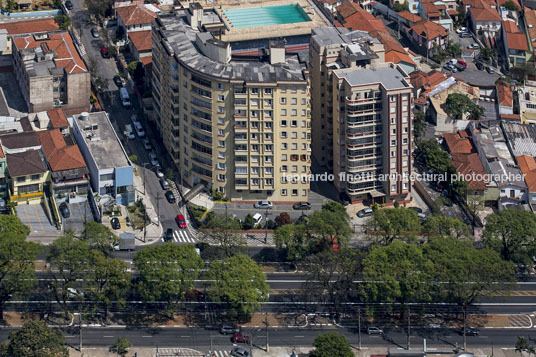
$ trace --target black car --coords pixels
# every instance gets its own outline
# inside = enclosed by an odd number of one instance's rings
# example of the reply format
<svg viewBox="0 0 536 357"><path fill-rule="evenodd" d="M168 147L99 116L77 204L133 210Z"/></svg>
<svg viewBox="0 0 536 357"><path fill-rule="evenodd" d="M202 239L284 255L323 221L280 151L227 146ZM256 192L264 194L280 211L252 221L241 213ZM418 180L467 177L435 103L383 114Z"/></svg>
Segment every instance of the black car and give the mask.
<svg viewBox="0 0 536 357"><path fill-rule="evenodd" d="M0 214L7 214L8 212L8 208L5 200L6 199L0 198Z"/></svg>
<svg viewBox="0 0 536 357"><path fill-rule="evenodd" d="M293 207L294 210L307 210L311 209L311 204L308 202L298 202L294 204Z"/></svg>
<svg viewBox="0 0 536 357"><path fill-rule="evenodd" d="M168 202L171 203L175 203L176 201L175 197L173 193L173 192L168 190L168 191L165 192L165 196Z"/></svg>
<svg viewBox="0 0 536 357"><path fill-rule="evenodd" d="M465 335L468 336L478 336L479 334L479 330L475 329L477 328L466 327L465 331ZM458 332L459 332L460 335L463 335L463 328L460 328Z"/></svg>
<svg viewBox="0 0 536 357"><path fill-rule="evenodd" d="M240 332L240 328L234 325L230 324L222 324L220 327L220 333L224 335L231 334L239 333Z"/></svg>
<svg viewBox="0 0 536 357"><path fill-rule="evenodd" d="M351 200L349 196L345 193L341 193L339 196L342 204L345 206L351 204Z"/></svg>
<svg viewBox="0 0 536 357"><path fill-rule="evenodd" d="M63 202L59 207L60 212L63 218L69 218L70 216L70 211L68 207L67 203Z"/></svg>
<svg viewBox="0 0 536 357"><path fill-rule="evenodd" d="M164 237L164 241L171 241L173 238L173 229L169 228L168 228L165 233L163 239Z"/></svg>
<svg viewBox="0 0 536 357"><path fill-rule="evenodd" d="M409 209L416 211L414 212L421 213L422 215L423 211L420 207L409 207Z"/></svg>
<svg viewBox="0 0 536 357"><path fill-rule="evenodd" d="M111 222L111 227L114 229L120 229L121 227L120 223L118 218L115 217L111 219L110 224Z"/></svg>
<svg viewBox="0 0 536 357"><path fill-rule="evenodd" d="M71 10L73 9L73 5L71 1L70 0L66 0L68 1L65 1L65 5L66 9Z"/></svg>
<svg viewBox="0 0 536 357"><path fill-rule="evenodd" d="M482 71L483 69L484 71L484 65L480 62L475 62L475 64L478 70Z"/></svg>
<svg viewBox="0 0 536 357"><path fill-rule="evenodd" d="M121 77L119 75L115 75L113 78L113 80L116 86L119 88L123 87L123 83Z"/></svg>

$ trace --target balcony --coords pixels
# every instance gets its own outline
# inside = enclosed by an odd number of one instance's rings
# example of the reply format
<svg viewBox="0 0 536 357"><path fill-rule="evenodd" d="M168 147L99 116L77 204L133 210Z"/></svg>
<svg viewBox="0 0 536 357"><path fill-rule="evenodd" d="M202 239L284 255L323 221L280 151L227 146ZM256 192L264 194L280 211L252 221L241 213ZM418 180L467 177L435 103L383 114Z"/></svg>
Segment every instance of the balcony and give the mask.
<svg viewBox="0 0 536 357"><path fill-rule="evenodd" d="M243 118L247 117L247 111L245 110L235 110L234 113L234 117L237 118L237 117L239 118Z"/></svg>

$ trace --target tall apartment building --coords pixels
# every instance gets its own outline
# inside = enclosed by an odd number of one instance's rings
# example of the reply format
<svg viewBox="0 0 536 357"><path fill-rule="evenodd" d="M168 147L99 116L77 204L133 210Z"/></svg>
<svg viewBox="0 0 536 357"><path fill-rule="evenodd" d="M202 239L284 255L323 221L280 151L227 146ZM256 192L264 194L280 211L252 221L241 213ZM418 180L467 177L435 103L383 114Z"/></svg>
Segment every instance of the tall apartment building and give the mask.
<svg viewBox="0 0 536 357"><path fill-rule="evenodd" d="M310 59L313 147L313 155L323 168L333 175L335 188L341 193L347 194L353 202L365 201L384 203L408 200L411 187L409 177L411 173L411 147L412 91L408 75L397 66L384 62L384 46L376 39L364 32L333 28L321 28L313 30L310 48Z"/></svg>
<svg viewBox="0 0 536 357"><path fill-rule="evenodd" d="M210 28L205 22L223 21L215 9L204 9L193 3L188 10L179 10L173 15L159 17L153 24L153 90L154 118L165 146L179 169L185 182L192 186L201 183L235 201L254 201L264 199L276 201L306 201L310 185L306 179L288 180L289 174L310 174L310 146L311 138L308 76L305 65L298 60L298 56L287 56L282 43L271 42L268 48L260 49L258 58L244 57L240 60L231 55L231 45L216 38L204 29Z"/></svg>
<svg viewBox="0 0 536 357"><path fill-rule="evenodd" d="M76 49L69 33L65 32L49 33L18 36L13 37L13 55L14 67L18 83L25 101L30 112L36 112L48 110L58 107L65 109L76 109L80 111L89 110L90 87L90 74Z"/></svg>

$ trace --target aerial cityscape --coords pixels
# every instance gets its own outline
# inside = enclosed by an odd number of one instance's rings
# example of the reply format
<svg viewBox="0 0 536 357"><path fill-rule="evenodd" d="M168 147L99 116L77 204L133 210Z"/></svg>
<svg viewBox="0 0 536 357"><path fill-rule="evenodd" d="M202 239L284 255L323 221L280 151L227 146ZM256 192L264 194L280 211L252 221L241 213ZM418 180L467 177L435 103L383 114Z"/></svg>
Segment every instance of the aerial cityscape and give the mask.
<svg viewBox="0 0 536 357"><path fill-rule="evenodd" d="M333 357L536 356L536 129L536 0L0 0L0 357L112 356L161 357Z"/></svg>

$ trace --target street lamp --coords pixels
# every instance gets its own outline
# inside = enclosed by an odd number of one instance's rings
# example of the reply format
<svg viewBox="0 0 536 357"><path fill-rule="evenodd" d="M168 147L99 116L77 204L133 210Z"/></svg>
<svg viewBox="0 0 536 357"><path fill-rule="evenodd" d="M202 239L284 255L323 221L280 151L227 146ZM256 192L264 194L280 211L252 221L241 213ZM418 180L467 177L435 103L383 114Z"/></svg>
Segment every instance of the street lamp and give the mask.
<svg viewBox="0 0 536 357"><path fill-rule="evenodd" d="M268 218L269 212L268 214L268 209L266 209L265 218L265 234L264 243L267 244L267 228Z"/></svg>

